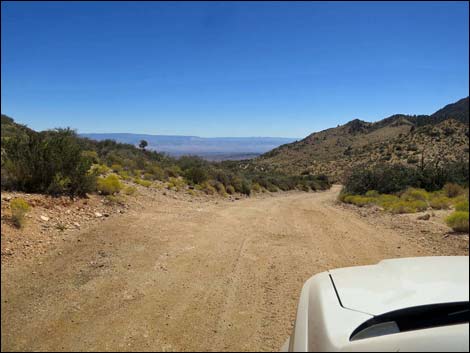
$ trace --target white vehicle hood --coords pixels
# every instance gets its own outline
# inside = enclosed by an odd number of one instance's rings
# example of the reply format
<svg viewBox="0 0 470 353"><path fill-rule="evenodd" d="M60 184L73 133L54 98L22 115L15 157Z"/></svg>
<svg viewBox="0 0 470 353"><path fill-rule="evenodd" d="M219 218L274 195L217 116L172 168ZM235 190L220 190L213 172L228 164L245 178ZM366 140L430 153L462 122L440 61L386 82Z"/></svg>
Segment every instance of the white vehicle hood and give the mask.
<svg viewBox="0 0 470 353"><path fill-rule="evenodd" d="M433 304L469 301L469 256L457 256L455 257L429 257L386 260L382 261L376 265L337 269L329 271L342 306L345 308L376 316L392 311L416 306Z"/></svg>

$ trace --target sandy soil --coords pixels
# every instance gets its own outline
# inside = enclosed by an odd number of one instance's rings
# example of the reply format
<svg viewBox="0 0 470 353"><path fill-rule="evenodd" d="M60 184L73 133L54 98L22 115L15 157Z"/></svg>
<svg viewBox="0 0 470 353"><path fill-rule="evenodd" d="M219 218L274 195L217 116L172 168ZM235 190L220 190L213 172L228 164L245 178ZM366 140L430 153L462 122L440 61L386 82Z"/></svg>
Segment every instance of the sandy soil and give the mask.
<svg viewBox="0 0 470 353"><path fill-rule="evenodd" d="M156 200L139 210L133 210L72 234L67 240L43 256L2 267L1 293L2 351L23 350L29 351L110 350L148 351L199 350L207 351L228 350L277 351L290 333L301 288L304 281L314 274L331 268L374 263L386 258L460 253L468 255L468 246L454 245L450 237L442 239L443 245L413 237L369 221L354 210L341 207L335 202L339 189L337 185L332 190L318 193L289 193L241 200L200 203L169 199L164 202Z"/></svg>

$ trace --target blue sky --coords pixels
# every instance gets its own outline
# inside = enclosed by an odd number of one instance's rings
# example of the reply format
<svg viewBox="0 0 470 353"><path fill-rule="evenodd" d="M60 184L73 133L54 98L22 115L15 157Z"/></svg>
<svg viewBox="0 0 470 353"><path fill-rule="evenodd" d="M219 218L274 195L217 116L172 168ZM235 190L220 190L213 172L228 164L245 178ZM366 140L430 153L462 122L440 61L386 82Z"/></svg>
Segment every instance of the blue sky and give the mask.
<svg viewBox="0 0 470 353"><path fill-rule="evenodd" d="M210 136L274 136L299 137L358 118L369 121L378 120L395 113L428 114L469 94L469 11L467 2L408 2L386 3L360 2L337 3L283 2L245 3L227 2L200 3L99 2L1 2L1 94L2 112L35 129L71 126L81 132L124 132Z"/></svg>

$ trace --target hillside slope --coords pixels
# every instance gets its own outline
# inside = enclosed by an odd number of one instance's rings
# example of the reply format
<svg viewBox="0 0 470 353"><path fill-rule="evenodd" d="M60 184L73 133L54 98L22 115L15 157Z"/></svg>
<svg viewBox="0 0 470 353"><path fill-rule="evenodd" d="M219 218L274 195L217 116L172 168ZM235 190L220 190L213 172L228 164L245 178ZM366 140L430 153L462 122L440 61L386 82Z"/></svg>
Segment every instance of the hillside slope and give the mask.
<svg viewBox="0 0 470 353"><path fill-rule="evenodd" d="M431 115L413 116L398 114L374 123L367 122L356 119L349 122L347 124L312 134L300 141L284 145L267 153L252 161L249 166L256 170L276 170L294 174L323 173L339 181L355 166L366 164L370 165L382 162L421 165L432 162L436 163L464 159L468 160L469 136L468 138L469 101L468 97L447 106Z"/></svg>

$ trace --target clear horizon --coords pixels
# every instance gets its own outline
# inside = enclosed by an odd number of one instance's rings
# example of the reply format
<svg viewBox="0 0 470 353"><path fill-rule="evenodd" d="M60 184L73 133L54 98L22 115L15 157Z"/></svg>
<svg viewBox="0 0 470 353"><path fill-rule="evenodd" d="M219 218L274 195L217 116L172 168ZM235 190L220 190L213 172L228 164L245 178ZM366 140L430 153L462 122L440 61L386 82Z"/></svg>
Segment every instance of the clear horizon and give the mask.
<svg viewBox="0 0 470 353"><path fill-rule="evenodd" d="M310 134L357 118L367 121L376 121L394 114L431 114L446 105L468 96L469 27L467 2L379 2L330 3L320 2L227 3L67 2L2 2L2 38L1 93L2 113L37 130L68 126L82 133L120 133L209 137L275 137L302 138Z"/></svg>

